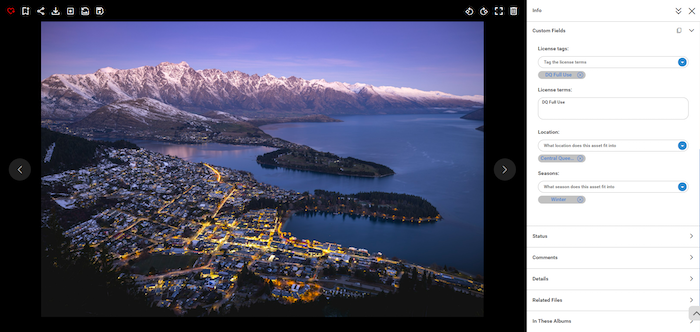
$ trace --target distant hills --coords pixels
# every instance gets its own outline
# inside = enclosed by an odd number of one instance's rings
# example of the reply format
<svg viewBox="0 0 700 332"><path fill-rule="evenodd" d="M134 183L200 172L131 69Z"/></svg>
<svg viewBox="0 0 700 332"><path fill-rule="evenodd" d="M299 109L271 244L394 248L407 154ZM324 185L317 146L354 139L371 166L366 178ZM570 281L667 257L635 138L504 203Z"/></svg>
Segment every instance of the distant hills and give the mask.
<svg viewBox="0 0 700 332"><path fill-rule="evenodd" d="M102 131L106 137L111 132L146 132L152 137L173 135L177 133L213 133L226 132L239 134L244 133L260 136L266 134L254 125L240 118L221 111L208 111L205 116L183 111L159 101L146 97L141 97L136 99L132 99L115 102L101 107L68 126L74 129L96 129Z"/></svg>
<svg viewBox="0 0 700 332"><path fill-rule="evenodd" d="M484 121L484 109L483 107L476 110L462 116L461 118L463 119Z"/></svg>
<svg viewBox="0 0 700 332"><path fill-rule="evenodd" d="M481 108L476 110L462 116L461 119L471 120L475 120L484 121L484 109L483 107ZM480 131L484 131L484 125L483 125L476 128L475 129Z"/></svg>
<svg viewBox="0 0 700 332"><path fill-rule="evenodd" d="M81 75L54 74L41 82L41 119L76 120L84 118L97 110L109 111L114 114L110 121L116 125L139 125L137 115L120 124L117 110L151 109L158 103L172 107L167 113L174 116L173 109L204 115L220 112L230 114L233 118L245 121L252 118L297 117L314 114L385 114L415 112L443 112L445 108L464 109L483 104L483 96L458 96L436 91L423 91L406 87L373 86L368 84L356 83L327 82L322 79L307 80L293 76L277 78L269 74L263 76L251 75L237 71L223 72L218 69L193 70L185 61L178 64L164 62L156 66L145 66L129 69L102 68L94 73ZM143 119L148 123L155 124L156 119ZM192 118L185 121L206 121L200 118ZM178 122L185 117L178 115ZM171 121L156 115L163 121ZM160 104L158 108L165 110Z"/></svg>

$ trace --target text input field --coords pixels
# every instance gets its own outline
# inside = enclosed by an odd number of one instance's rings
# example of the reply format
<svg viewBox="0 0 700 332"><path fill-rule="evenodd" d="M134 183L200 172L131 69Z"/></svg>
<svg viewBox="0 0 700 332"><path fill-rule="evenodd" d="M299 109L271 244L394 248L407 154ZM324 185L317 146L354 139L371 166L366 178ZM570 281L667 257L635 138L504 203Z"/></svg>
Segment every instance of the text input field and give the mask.
<svg viewBox="0 0 700 332"><path fill-rule="evenodd" d="M543 181L539 183L539 191L545 193L574 193L578 194L595 193L684 193L687 189L687 183L683 181L612 181L602 180L598 181L584 180L573 180L569 181Z"/></svg>
<svg viewBox="0 0 700 332"><path fill-rule="evenodd" d="M682 56L548 56L539 58L539 66L543 68L685 68L687 65L687 59Z"/></svg>
<svg viewBox="0 0 700 332"><path fill-rule="evenodd" d="M682 139L548 139L539 141L539 149L544 152L682 152L687 150L688 146L686 141Z"/></svg>
<svg viewBox="0 0 700 332"><path fill-rule="evenodd" d="M589 98L565 97L545 97L538 100L538 116L544 120L682 120L687 118L689 113L688 99L680 97L593 97Z"/></svg>

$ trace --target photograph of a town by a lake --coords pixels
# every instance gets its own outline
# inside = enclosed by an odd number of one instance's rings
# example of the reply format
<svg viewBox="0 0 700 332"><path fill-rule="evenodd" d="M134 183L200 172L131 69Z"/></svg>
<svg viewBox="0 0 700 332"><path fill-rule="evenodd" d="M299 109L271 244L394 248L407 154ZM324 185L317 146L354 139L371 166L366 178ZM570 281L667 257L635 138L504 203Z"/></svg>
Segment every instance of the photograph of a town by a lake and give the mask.
<svg viewBox="0 0 700 332"><path fill-rule="evenodd" d="M41 316L46 317L243 317L256 316L373 317L484 317L484 57L483 22L43 22L41 29L41 147Z"/></svg>

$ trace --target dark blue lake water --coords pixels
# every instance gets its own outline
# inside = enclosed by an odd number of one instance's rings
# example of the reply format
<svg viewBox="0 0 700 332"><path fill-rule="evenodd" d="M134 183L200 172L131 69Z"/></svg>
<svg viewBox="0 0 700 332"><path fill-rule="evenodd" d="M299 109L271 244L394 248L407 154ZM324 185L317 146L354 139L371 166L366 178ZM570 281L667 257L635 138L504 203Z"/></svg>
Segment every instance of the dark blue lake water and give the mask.
<svg viewBox="0 0 700 332"><path fill-rule="evenodd" d="M251 172L258 181L301 192L321 189L346 193L365 191L383 191L419 195L435 205L443 219L431 224L416 224L356 218L341 215L305 214L294 215L282 228L299 238L338 243L342 245L366 249L371 252L381 252L387 257L396 257L425 266L433 264L452 266L472 274L483 274L484 243L483 206L483 132L474 129L484 122L460 119L461 114L413 114L409 115L337 116L341 123L293 123L266 125L261 128L270 135L344 157L349 156L386 165L395 171L396 175L380 178L359 178L284 169L263 168L255 161L257 156L275 149L264 147L238 146L213 143L198 145L176 144L148 141L134 141L139 147L197 162L203 162Z"/></svg>

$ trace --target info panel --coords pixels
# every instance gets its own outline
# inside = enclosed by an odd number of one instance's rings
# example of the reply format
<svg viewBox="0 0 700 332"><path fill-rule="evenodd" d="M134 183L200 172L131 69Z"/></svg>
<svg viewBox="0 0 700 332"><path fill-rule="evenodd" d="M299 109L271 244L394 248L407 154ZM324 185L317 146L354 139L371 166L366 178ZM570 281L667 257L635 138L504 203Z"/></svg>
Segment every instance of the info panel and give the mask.
<svg viewBox="0 0 700 332"><path fill-rule="evenodd" d="M606 1L528 1L527 10L527 91L526 270L527 331L700 331L700 186L699 180L700 146L700 14L700 4L692 1L644 1L617 3Z"/></svg>

